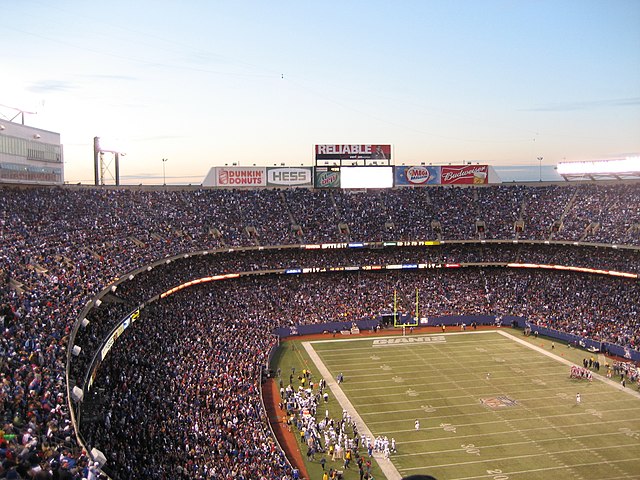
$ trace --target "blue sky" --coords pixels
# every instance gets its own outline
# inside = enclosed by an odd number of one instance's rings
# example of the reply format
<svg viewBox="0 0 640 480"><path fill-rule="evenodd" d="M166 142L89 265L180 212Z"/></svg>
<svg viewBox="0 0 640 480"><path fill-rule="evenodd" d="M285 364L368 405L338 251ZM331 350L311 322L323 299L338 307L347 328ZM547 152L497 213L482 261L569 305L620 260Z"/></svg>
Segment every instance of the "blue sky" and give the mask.
<svg viewBox="0 0 640 480"><path fill-rule="evenodd" d="M2 46L0 57L0 104L38 112L26 117L26 124L62 133L67 181L93 181L92 138L98 136L128 154L120 162L124 183L162 183L162 158L166 158L167 183L200 183L211 166L238 163L242 165L312 164L313 144L392 143L396 163L480 161L496 165L536 165L540 155L546 168L560 161L613 158L640 154L640 0L518 0L469 0L276 2L164 1L0 1Z"/></svg>

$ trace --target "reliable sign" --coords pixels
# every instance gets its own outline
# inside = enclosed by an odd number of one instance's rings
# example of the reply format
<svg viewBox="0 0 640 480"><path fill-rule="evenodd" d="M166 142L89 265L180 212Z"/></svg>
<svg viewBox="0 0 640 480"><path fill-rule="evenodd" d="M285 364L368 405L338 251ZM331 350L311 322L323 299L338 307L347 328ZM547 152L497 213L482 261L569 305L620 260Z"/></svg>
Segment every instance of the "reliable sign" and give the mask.
<svg viewBox="0 0 640 480"><path fill-rule="evenodd" d="M391 145L369 144L364 144L350 145L342 144L340 145L315 145L315 154L316 160L336 161L345 160L391 160Z"/></svg>

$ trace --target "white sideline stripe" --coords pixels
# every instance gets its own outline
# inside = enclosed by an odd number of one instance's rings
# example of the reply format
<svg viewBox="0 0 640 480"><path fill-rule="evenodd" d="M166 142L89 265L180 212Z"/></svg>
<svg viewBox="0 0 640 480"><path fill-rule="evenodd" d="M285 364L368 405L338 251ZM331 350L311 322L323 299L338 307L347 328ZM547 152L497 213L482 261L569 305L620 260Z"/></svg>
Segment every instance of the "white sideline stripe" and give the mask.
<svg viewBox="0 0 640 480"><path fill-rule="evenodd" d="M568 366L572 366L576 364L545 350L544 349L531 344L506 332L499 330L497 333L538 352L546 356L554 359ZM603 382L611 386L638 398L640 398L640 392L633 391L633 389L623 387L617 382L598 374L594 373L593 378Z"/></svg>
<svg viewBox="0 0 640 480"><path fill-rule="evenodd" d="M327 384L341 407L348 412L356 423L359 432L363 433L373 439L374 436L346 396L309 342L301 342L304 348L320 374L327 380ZM385 476L389 480L401 480L402 476L393 463L385 459L382 453L376 452L373 456Z"/></svg>
<svg viewBox="0 0 640 480"><path fill-rule="evenodd" d="M556 467L548 467L535 469L516 471L510 471L504 472L501 474L506 476L553 470L566 469L566 466L558 466ZM453 478L450 480L471 480L487 478L493 478L494 474L486 474L478 476ZM592 466L603 464L600 462L596 462L592 463L587 463L570 465L569 468L575 468ZM634 475L628 475L621 476L618 475L609 479L608 480L620 479L621 478L638 479L638 476ZM609 463L622 463L632 461L636 461L636 459L627 459L623 460L619 460L608 462ZM607 479L600 478L599 480L607 480Z"/></svg>
<svg viewBox="0 0 640 480"><path fill-rule="evenodd" d="M542 453L494 458L492 458L474 461L453 463L449 464L430 464L428 468L439 468L464 465L471 465L479 463L496 462L515 459L538 457L543 456L547 457L550 455L547 451ZM579 449L575 449L562 451L555 451L551 454L558 455L580 452L585 452L584 447ZM613 446L589 448L589 451L607 450L608 449L625 447L630 445L613 445ZM402 468L403 471L422 470L426 467L423 466L421 467L416 467ZM576 465L567 464L555 468L574 468ZM621 461L637 461L637 458L631 458L631 459ZM603 462L601 461L596 464L611 463L617 463L615 462ZM505 475L509 475L506 472Z"/></svg>

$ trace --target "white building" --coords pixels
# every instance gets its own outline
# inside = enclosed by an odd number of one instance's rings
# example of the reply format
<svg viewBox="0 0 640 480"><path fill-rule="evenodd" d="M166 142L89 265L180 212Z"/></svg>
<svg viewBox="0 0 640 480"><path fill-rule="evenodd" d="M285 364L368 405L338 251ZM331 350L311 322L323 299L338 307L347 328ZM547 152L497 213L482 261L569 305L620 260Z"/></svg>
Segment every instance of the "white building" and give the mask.
<svg viewBox="0 0 640 480"><path fill-rule="evenodd" d="M64 184L64 174L63 151L60 141L60 134L27 126L20 124L0 119L0 183L45 184Z"/></svg>

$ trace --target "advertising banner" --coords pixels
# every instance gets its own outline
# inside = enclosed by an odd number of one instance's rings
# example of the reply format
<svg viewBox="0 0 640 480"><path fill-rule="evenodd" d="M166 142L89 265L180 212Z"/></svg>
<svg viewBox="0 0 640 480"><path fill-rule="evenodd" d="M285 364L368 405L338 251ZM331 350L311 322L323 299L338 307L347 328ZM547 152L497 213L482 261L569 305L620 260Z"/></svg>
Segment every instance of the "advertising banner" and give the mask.
<svg viewBox="0 0 640 480"><path fill-rule="evenodd" d="M336 161L347 160L391 160L391 145L315 145L315 152L316 160Z"/></svg>
<svg viewBox="0 0 640 480"><path fill-rule="evenodd" d="M436 185L440 183L440 166L396 166L394 169L394 186L411 186Z"/></svg>
<svg viewBox="0 0 640 480"><path fill-rule="evenodd" d="M267 185L266 174L266 169L263 167L216 167L216 185L222 187L230 186L231 187L241 187L250 186L254 187Z"/></svg>
<svg viewBox="0 0 640 480"><path fill-rule="evenodd" d="M488 165L465 165L463 166L441 166L441 184L488 184Z"/></svg>
<svg viewBox="0 0 640 480"><path fill-rule="evenodd" d="M312 167L278 167L280 168L273 167L271 168L267 168L267 186L313 186L313 182Z"/></svg>
<svg viewBox="0 0 640 480"><path fill-rule="evenodd" d="M340 169L336 167L315 167L315 188L340 188Z"/></svg>

